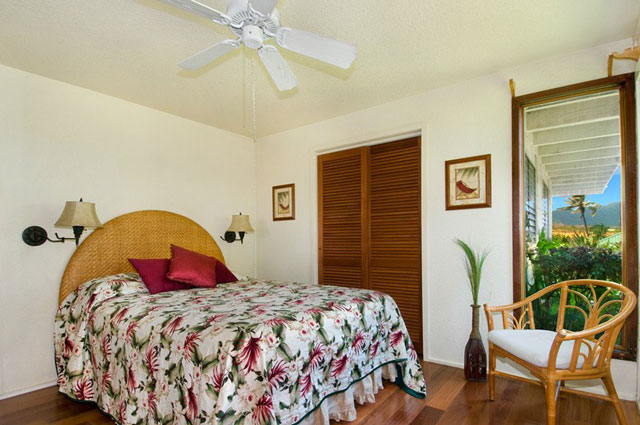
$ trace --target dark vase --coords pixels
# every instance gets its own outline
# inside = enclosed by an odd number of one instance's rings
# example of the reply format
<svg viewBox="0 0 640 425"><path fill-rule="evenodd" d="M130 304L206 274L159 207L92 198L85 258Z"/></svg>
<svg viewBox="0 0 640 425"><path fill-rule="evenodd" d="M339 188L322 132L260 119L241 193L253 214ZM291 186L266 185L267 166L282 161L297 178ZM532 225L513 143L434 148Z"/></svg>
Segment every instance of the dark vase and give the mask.
<svg viewBox="0 0 640 425"><path fill-rule="evenodd" d="M465 348L465 357L464 368L465 378L470 381L479 381L484 382L487 380L486 361L486 352L482 342L481 336L479 330L479 317L480 305L471 305L473 314L472 329L470 336Z"/></svg>

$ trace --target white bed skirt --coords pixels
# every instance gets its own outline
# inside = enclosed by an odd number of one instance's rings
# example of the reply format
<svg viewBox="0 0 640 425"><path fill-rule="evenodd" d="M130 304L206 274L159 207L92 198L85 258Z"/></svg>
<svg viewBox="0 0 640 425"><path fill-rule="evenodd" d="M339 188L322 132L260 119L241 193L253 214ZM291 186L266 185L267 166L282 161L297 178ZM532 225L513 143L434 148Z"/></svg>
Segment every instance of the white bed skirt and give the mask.
<svg viewBox="0 0 640 425"><path fill-rule="evenodd" d="M351 385L346 391L330 396L324 400L320 406L299 423L301 425L330 425L330 420L341 421L354 421L356 418L356 409L355 402L361 405L375 402L375 395L379 390L383 389L382 379L394 382L397 376L396 363L389 363L376 370L361 380Z"/></svg>

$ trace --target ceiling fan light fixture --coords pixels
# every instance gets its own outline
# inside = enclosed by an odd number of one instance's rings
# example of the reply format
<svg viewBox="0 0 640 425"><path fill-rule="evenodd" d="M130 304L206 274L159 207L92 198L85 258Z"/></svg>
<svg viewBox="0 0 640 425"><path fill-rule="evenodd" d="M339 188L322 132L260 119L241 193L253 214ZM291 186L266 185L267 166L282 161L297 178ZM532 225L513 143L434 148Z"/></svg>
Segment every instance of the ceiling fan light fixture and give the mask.
<svg viewBox="0 0 640 425"><path fill-rule="evenodd" d="M251 25L245 25L242 30L243 31L242 40L245 45L246 46L251 49L258 49L263 46L264 37L262 29L257 26Z"/></svg>

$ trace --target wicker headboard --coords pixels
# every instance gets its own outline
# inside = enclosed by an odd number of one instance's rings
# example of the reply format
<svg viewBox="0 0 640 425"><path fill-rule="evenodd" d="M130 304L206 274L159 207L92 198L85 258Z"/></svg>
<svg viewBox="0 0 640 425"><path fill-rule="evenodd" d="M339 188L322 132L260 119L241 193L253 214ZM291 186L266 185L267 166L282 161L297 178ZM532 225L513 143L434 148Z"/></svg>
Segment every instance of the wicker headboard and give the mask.
<svg viewBox="0 0 640 425"><path fill-rule="evenodd" d="M96 230L79 245L66 266L59 291L59 304L78 286L91 279L115 274L135 271L127 258L170 258L170 244L175 244L216 258L224 263L224 258L217 244L206 230L190 219L174 213L150 210L129 213L115 218L104 224L103 228Z"/></svg>

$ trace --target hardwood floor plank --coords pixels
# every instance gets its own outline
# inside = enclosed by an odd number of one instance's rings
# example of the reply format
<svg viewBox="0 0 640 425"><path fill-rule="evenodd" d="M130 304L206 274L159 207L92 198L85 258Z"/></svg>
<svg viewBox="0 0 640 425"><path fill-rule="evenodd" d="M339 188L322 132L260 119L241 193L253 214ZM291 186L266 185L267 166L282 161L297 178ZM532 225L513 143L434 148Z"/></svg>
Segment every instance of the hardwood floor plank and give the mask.
<svg viewBox="0 0 640 425"><path fill-rule="evenodd" d="M350 424L383 425L393 423L407 423L412 421L414 417L418 414L423 407L424 400L417 399L410 396L411 400L404 395L408 395L404 391L400 390L395 392L385 401L384 405L373 404L371 412L366 418L358 418ZM397 420L402 420L402 422L393 422L394 415ZM358 406L358 412L361 410Z"/></svg>
<svg viewBox="0 0 640 425"><path fill-rule="evenodd" d="M53 386L31 392L2 401L0 401L0 417L5 417L18 411L23 410L28 406L33 406L53 400L58 392L57 386ZM20 403L9 403L8 400L20 400Z"/></svg>
<svg viewBox="0 0 640 425"><path fill-rule="evenodd" d="M427 405L440 410L447 410L451 402L463 388L467 382L464 378L464 374L462 370L450 367L442 366L437 368L432 367L428 376L426 376L428 398L427 396Z"/></svg>
<svg viewBox="0 0 640 425"><path fill-rule="evenodd" d="M444 412L429 406L425 406L421 411L414 419L410 424L411 425L437 424L441 417Z"/></svg>
<svg viewBox="0 0 640 425"><path fill-rule="evenodd" d="M496 378L496 401L488 403L489 405L498 404L494 409L507 411L505 417L506 423L523 424L529 425L542 423L546 425L546 403L542 387L523 383L513 380L501 378Z"/></svg>
<svg viewBox="0 0 640 425"><path fill-rule="evenodd" d="M427 384L428 394L426 399L417 399L404 392L398 386L385 381L385 388L376 395L376 403L357 406L358 417L351 425L510 425L546 425L546 408L543 389L539 386L503 378L496 378L496 399L493 403L488 400L488 389L486 383L466 382L462 370L432 363L423 363ZM58 392L56 387L51 387L0 401L0 425L100 425L113 424L109 417L103 414L93 405L74 402ZM562 394L558 401L558 425L618 425L612 404L608 402L569 394ZM640 424L640 414L634 402L622 401L629 424Z"/></svg>
<svg viewBox="0 0 640 425"><path fill-rule="evenodd" d="M454 425L471 423L475 425L497 423L501 422L491 422L488 413L495 413L495 406L487 406L486 383L475 383L466 382L455 395L451 398L445 411L437 425ZM481 414L478 411L484 407L486 411Z"/></svg>
<svg viewBox="0 0 640 425"><path fill-rule="evenodd" d="M66 418L53 422L56 425L94 425L113 424L113 422L110 418L105 415L101 414L99 416L95 414L95 411L88 411L83 413L78 414L72 417Z"/></svg>

